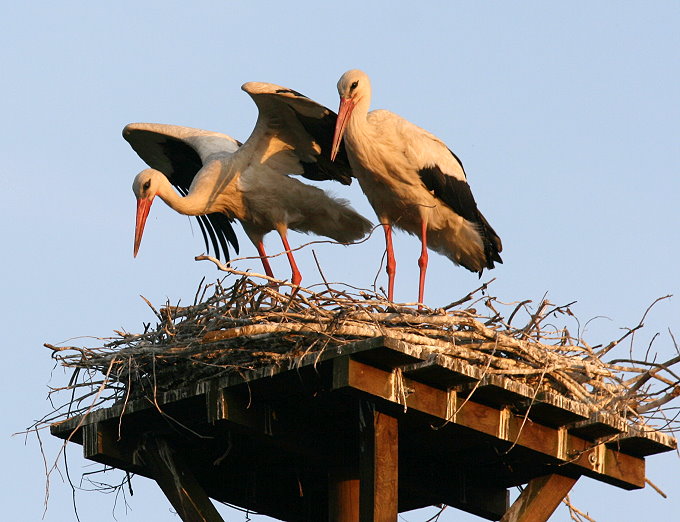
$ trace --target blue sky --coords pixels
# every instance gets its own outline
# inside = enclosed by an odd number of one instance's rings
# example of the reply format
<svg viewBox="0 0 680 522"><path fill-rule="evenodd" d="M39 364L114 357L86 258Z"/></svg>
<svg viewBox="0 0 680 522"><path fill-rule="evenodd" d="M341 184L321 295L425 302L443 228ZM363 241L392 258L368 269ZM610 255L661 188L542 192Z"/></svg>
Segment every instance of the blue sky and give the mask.
<svg viewBox="0 0 680 522"><path fill-rule="evenodd" d="M678 216L680 137L680 5L676 2L571 2L560 6L545 2L342 2L121 2L58 2L39 7L20 1L5 6L0 24L3 174L6 195L0 208L5 242L2 277L5 376L2 380L1 452L10 477L1 491L7 520L40 520L44 493L44 470L36 438L11 437L48 411L47 385L65 385L69 375L54 366L42 342L90 345L118 328L139 331L152 316L139 294L156 303L191 299L202 276L215 280L219 275L211 264L192 260L204 250L197 226L158 203L153 206L138 258L132 259L135 202L130 188L133 177L144 166L120 135L124 124L137 120L201 127L246 139L256 119L256 107L239 86L246 81L266 81L293 88L336 110L336 80L348 68L362 68L372 77L373 107L390 109L441 137L463 161L479 206L504 241L503 264L482 279L496 278L491 293L506 302L547 297L556 304L578 301L573 309L583 322L594 317L585 335L590 344L605 342L636 322L656 297L680 293ZM677 455L667 454L648 459L648 477L671 496L665 501L650 489L629 493L582 478L572 492L572 501L599 521L672 520L680 513L680 486ZM156 485L140 477L128 512L110 496L79 491L76 497L81 520L176 520ZM327 278L370 287L377 272L384 243L379 233L361 247L314 247ZM434 307L449 303L478 285L477 277L433 253L430 258L425 302ZM679 335L680 300L675 297L656 306L635 343L643 353L655 332L662 332L652 347L664 358L675 354L668 329ZM398 232L396 299L410 302L417 297L418 241ZM74 520L70 486L54 476L46 521ZM376 218L357 187L323 186L346 198L372 221ZM307 285L320 280L309 248L296 256ZM69 450L71 476L92 469L75 447ZM59 443L43 435L47 456L55 457ZM474 519L448 509L440 521ZM427 513L404 513L402 521L425 521ZM239 228L243 256L255 252ZM289 274L284 260L272 263L276 274ZM258 262L243 260L237 267L259 269ZM270 252L279 251L274 235L266 243ZM290 243L299 244L310 239L292 234ZM228 520L244 520L243 515L231 513ZM567 520L564 509L554 519Z"/></svg>

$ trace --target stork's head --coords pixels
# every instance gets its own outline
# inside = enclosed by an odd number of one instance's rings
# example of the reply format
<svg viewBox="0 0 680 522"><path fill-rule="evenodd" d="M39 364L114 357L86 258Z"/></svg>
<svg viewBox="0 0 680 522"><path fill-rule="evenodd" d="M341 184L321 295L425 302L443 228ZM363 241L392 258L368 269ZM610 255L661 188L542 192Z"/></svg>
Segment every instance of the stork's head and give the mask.
<svg viewBox="0 0 680 522"><path fill-rule="evenodd" d="M337 84L338 92L341 98L351 99L356 102L364 96L366 95L370 96L370 81L367 74L360 70L356 69L352 69L344 73L339 80Z"/></svg>
<svg viewBox="0 0 680 522"><path fill-rule="evenodd" d="M366 104L366 111L370 103L371 88L368 76L362 71L354 69L344 73L337 83L337 87L340 98L340 103L331 153L331 160L335 159L347 124L354 109L360 103Z"/></svg>
<svg viewBox="0 0 680 522"><path fill-rule="evenodd" d="M142 237L146 220L152 203L159 190L160 184L159 176L163 176L163 174L153 169L145 169L136 176L133 182L132 188L137 200L137 206L134 245L133 256L136 257Z"/></svg>

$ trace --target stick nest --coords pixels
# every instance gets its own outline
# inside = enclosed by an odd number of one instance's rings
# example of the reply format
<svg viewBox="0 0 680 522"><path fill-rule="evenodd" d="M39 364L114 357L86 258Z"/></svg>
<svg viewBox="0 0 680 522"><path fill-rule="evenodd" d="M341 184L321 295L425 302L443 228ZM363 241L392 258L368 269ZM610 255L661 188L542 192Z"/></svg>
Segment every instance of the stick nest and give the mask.
<svg viewBox="0 0 680 522"><path fill-rule="evenodd" d="M291 286L279 280L262 285L242 273L230 269L231 274L222 281L208 285L200 284L192 306L165 306L158 310L149 303L159 321L154 327L147 324L140 335L121 332L100 347L59 347L46 344L59 364L74 370L70 383L64 388L53 388L51 393L67 392L70 400L37 423L44 425L120 401L147 396L235 372L242 372L268 365L294 367L299 358L363 339L385 336L423 347L423 351L462 360L489 374L498 374L540 390L550 391L585 405L592 412L605 412L623 417L631 424L673 433L678 427L674 409L665 405L680 393L680 379L673 369L680 356L661 363L650 359L650 345L643 358L634 359L632 346L636 331L642 327L642 322L608 344L593 347L563 326L555 326L560 320L573 324L577 333L582 329L568 306L556 306L543 299L536 308L530 301L506 304L486 294L488 283L442 309L418 309L415 304L394 305L375 293L361 290L344 291L324 284L322 292L300 288L291 295L282 290ZM604 361L606 355L628 338L632 343L627 357Z"/></svg>

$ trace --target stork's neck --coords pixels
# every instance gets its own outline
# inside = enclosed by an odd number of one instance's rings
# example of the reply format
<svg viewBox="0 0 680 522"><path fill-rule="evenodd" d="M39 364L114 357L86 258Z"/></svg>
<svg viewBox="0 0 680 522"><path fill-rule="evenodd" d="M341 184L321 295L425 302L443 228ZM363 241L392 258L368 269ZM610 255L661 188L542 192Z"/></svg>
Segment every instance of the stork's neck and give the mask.
<svg viewBox="0 0 680 522"><path fill-rule="evenodd" d="M370 104L370 92L369 92L358 99L347 124L346 134L350 141L356 144L361 142L366 139L370 139L372 135L373 129L367 120Z"/></svg>
<svg viewBox="0 0 680 522"><path fill-rule="evenodd" d="M213 212L211 208L214 205L209 204L209 194L199 190L197 191L192 190L188 195L183 197L178 194L164 175L161 179L159 190L157 194L166 204L179 213L186 215L198 215L207 214Z"/></svg>
<svg viewBox="0 0 680 522"><path fill-rule="evenodd" d="M378 131L370 122L368 118L370 103L370 92L357 100L357 102L350 116L345 133L345 144L351 156L354 156L364 167L369 159L365 156L368 152L367 148L371 148L371 144L379 140Z"/></svg>

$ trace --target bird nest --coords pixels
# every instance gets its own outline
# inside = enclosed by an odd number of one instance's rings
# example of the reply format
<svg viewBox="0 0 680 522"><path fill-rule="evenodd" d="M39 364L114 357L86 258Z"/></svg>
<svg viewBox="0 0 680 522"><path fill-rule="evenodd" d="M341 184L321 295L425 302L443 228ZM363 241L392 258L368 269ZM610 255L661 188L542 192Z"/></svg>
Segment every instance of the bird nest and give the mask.
<svg viewBox="0 0 680 522"><path fill-rule="evenodd" d="M230 275L214 284L201 284L191 306L166 306L157 309L147 301L158 319L156 326L146 325L143 333L118 332L102 346L86 347L44 345L51 349L54 360L74 371L67 387L53 388L51 393L68 391L69 401L41 420L36 427L122 401L155 394L205 380L273 365L287 368L341 346L367 338L389 337L419 348L424 357L438 354L477 367L484 375L498 375L530 386L537 391L548 391L578 402L592 412L611 413L633 424L672 433L679 427L673 410L665 405L680 392L680 379L673 369L680 356L661 363L651 359L649 347L643 359L633 357L633 340L642 323L625 330L625 334L605 345L593 346L558 322L570 323L578 333L582 329L568 306L556 306L544 299L536 306L529 301L508 304L488 295L488 283L442 309L418 308L416 304L392 304L374 292L324 284L320 290L293 289L281 280L259 284L248 274L229 269ZM625 340L631 341L628 357L605 360Z"/></svg>

